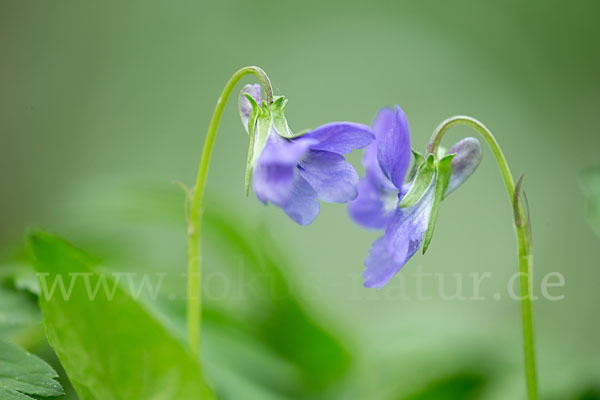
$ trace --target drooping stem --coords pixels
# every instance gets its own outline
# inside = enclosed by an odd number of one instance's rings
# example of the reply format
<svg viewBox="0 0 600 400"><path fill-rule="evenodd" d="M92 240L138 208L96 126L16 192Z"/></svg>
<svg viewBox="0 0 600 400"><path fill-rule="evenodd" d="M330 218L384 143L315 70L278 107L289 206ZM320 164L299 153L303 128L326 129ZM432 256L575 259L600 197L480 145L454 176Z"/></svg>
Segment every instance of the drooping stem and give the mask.
<svg viewBox="0 0 600 400"><path fill-rule="evenodd" d="M515 194L515 183L504 155L497 141L490 131L478 120L465 116L455 116L444 121L436 128L428 145L427 149L429 153L435 154L443 136L454 125L467 125L477 131L485 140L491 149L499 166L513 210L518 247L520 284L520 293L526 383L527 383L528 400L538 400L537 378L536 367L532 307L532 287L531 283L532 261L530 230L529 224L518 196L518 189Z"/></svg>
<svg viewBox="0 0 600 400"><path fill-rule="evenodd" d="M197 355L199 351L201 323L201 264L202 260L201 253L201 235L203 211L202 207L209 165L216 135L222 112L229 97L236 84L246 75L255 75L259 80L265 92L267 104L272 104L273 94L269 78L261 68L254 66L249 66L236 71L226 84L218 100L208 127L200 162L196 181L190 201L188 212L188 250L187 273L187 332L190 351L193 355Z"/></svg>

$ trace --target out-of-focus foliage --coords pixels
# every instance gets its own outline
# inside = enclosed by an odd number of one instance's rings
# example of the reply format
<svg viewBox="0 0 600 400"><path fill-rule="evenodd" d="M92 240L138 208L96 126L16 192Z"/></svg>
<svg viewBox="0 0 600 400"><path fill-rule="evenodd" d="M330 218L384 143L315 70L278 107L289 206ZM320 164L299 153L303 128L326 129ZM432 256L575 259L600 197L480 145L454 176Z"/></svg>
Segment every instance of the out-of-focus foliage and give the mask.
<svg viewBox="0 0 600 400"><path fill-rule="evenodd" d="M278 244L263 232L264 238L257 240L261 233L246 227L231 215L226 218L218 214L208 213L206 218L207 222L207 229L213 240L218 240L228 253L238 255L243 261L243 265L249 275L254 275L258 283L254 289L257 298L267 300L255 305L264 309L254 313L252 318L241 324L240 328L256 336L261 342L269 347L280 356L298 367L303 383L312 389L323 389L347 373L350 363L350 352L322 325L313 320L292 290L285 278L286 271L290 271L290 263L279 253ZM212 306L217 308L219 303L213 301Z"/></svg>
<svg viewBox="0 0 600 400"><path fill-rule="evenodd" d="M582 175L582 181L588 197L588 217L591 224L598 234L600 234L600 168L592 168L585 171Z"/></svg>
<svg viewBox="0 0 600 400"><path fill-rule="evenodd" d="M313 317L304 302L303 294L295 289L290 278L292 265L279 249L279 241L262 228L250 228L238 213L220 203L220 207L210 207L205 220L205 247L207 254L203 327L202 352L207 379L213 383L218 396L225 399L363 398L372 392L364 366L356 363L366 362L350 331L342 335L336 323L326 323ZM91 262L84 253L69 246L61 240L42 235L44 271L57 268L64 273L72 267L75 273L94 265L92 270L109 274L113 272L148 273L151 277L160 271L166 274L161 289L153 300L151 293L140 292L142 306L162 323L167 331L183 343L185 331L185 282L179 273L184 264L149 261L180 236L183 195L174 187L164 190L152 185L127 184L124 189L116 183L111 192L99 182L91 192L84 192L81 203L88 212L80 220L85 228L71 228L65 229L103 257L101 263ZM104 289L100 286L99 297L93 303L83 299L74 302L41 301L45 309L53 304L51 315L46 321L52 343L64 362L71 357L79 336L90 349L98 348L119 350L120 346L108 346L105 334L117 341L117 336L143 335L148 329L118 329L110 322L123 301L101 302L103 308L116 307L110 312L95 309ZM466 363L461 363L452 368L442 368L439 373L428 373L408 384L388 384L389 388L379 394L379 398L399 399L428 393L448 380L466 391L468 385L453 381ZM225 286L212 283L215 271L223 274L230 287L240 285L242 291L224 290ZM65 330L59 322L64 318L83 330ZM57 347L55 335L75 335ZM81 391L79 380L85 377L77 372L70 378ZM398 368L389 361L388 375L389 380ZM36 257L40 256L40 243L33 246ZM414 366L419 369L426 365L415 359ZM91 266L72 265L77 260ZM94 289L98 282L95 278L89 284ZM51 276L46 278L47 286L53 281ZM347 348L349 344L354 350L354 357ZM84 321L93 331L85 331ZM136 318L125 318L127 325ZM449 356L439 352L440 360ZM73 215L79 215L77 209L72 209ZM103 357L116 357L107 352ZM83 354L81 346L75 354ZM65 363L67 371L74 368ZM77 296L76 284L72 296ZM25 292L19 292L23 296L31 296ZM133 287L140 287L140 280Z"/></svg>
<svg viewBox="0 0 600 400"><path fill-rule="evenodd" d="M436 400L440 399L449 400L472 400L479 399L485 382L485 378L478 374L465 372L436 381L432 382L418 392L403 398L403 400Z"/></svg>
<svg viewBox="0 0 600 400"><path fill-rule="evenodd" d="M596 387L587 390L582 393L581 395L577 396L575 400L600 400L600 388Z"/></svg>

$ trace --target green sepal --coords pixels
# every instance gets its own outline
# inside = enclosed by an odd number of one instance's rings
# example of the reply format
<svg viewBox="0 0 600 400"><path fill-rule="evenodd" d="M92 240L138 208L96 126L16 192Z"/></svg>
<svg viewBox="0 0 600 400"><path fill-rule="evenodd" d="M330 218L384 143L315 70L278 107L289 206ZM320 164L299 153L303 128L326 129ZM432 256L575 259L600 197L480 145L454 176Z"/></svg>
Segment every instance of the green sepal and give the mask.
<svg viewBox="0 0 600 400"><path fill-rule="evenodd" d="M413 155L414 159L413 165L408 175L407 176L407 180L410 181L415 177L417 171L420 166L425 160L424 156L423 156L415 150L411 150Z"/></svg>
<svg viewBox="0 0 600 400"><path fill-rule="evenodd" d="M249 94L245 94L246 97L250 102L252 106L252 111L250 114L248 122L248 131L250 138L250 140L245 177L245 193L248 195L254 167L258 158L266 145L272 122L271 111L268 105L264 101L260 107L255 100Z"/></svg>
<svg viewBox="0 0 600 400"><path fill-rule="evenodd" d="M260 107L254 98L248 93L244 93L244 96L247 98L250 103L252 107L252 110L249 119L248 126L250 132L251 121L251 117L252 115L257 113Z"/></svg>
<svg viewBox="0 0 600 400"><path fill-rule="evenodd" d="M263 101L260 106L250 94L246 93L244 95L249 101L252 107L248 122L248 130L250 141L245 176L245 193L248 195L254 167L258 158L266 145L272 127L278 135L287 139L292 138L295 136L290 129L285 118L284 112L287 101L283 96L276 97L271 105Z"/></svg>
<svg viewBox="0 0 600 400"><path fill-rule="evenodd" d="M245 192L246 196L248 196L250 184L252 178L253 168L254 149L255 143L255 135L258 115L259 113L259 107L257 103L252 96L247 93L243 95L251 102L252 110L249 116L248 123L249 144L247 162L245 173Z"/></svg>
<svg viewBox="0 0 600 400"><path fill-rule="evenodd" d="M440 159L437 165L436 171L437 169L434 197L433 203L428 225L427 232L426 230L423 246L423 255L427 250L432 238L439 209L439 207L443 199L449 183L452 173L452 160L456 154L450 154Z"/></svg>
<svg viewBox="0 0 600 400"><path fill-rule="evenodd" d="M253 161L253 166L266 145L269 135L272 123L272 117L271 112L269 106L266 102L263 102L258 114L257 123L258 132L255 132L255 141Z"/></svg>
<svg viewBox="0 0 600 400"><path fill-rule="evenodd" d="M404 196L399 205L400 208L406 208L415 205L422 197L431 184L432 181L435 175L435 161L434 157L431 153L427 158L427 160L420 165L417 170L414 182L408 193Z"/></svg>
<svg viewBox="0 0 600 400"><path fill-rule="evenodd" d="M444 147L440 145L437 150L436 155L436 159L440 160L444 158L447 154L447 149Z"/></svg>
<svg viewBox="0 0 600 400"><path fill-rule="evenodd" d="M287 101L283 96L278 96L271 105L272 122L276 132L281 136L285 138L293 138L294 136L288 125L287 121L284 114L285 108Z"/></svg>
<svg viewBox="0 0 600 400"><path fill-rule="evenodd" d="M425 161L425 157L418 152L412 149L411 150L411 151L415 160L415 165L417 165L417 166L421 164Z"/></svg>

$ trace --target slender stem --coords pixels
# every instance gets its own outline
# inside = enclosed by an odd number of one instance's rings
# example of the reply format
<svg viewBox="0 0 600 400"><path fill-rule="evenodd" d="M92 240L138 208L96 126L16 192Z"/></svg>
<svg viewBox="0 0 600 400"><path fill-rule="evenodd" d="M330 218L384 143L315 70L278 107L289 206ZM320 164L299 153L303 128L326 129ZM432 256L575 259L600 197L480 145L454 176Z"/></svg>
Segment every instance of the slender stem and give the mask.
<svg viewBox="0 0 600 400"><path fill-rule="evenodd" d="M533 327L531 277L532 265L531 242L529 234L528 220L524 216L523 208L518 198L518 192L515 196L515 183L505 157L497 141L490 131L478 120L465 116L456 116L443 121L434 132L427 149L429 153L435 154L444 134L454 125L467 125L477 131L485 140L491 149L499 166L514 213L516 233L518 245L519 263L522 323L526 381L529 400L538 400L538 395L535 355L534 332Z"/></svg>
<svg viewBox="0 0 600 400"><path fill-rule="evenodd" d="M218 100L208 127L197 175L197 179L191 197L188 213L188 250L187 273L187 331L190 350L192 354L197 355L199 351L201 320L201 235L203 211L202 207L209 165L219 122L226 103L235 85L246 75L254 75L258 77L265 92L267 104L271 104L273 96L271 84L269 78L261 68L254 66L249 66L236 71L226 84Z"/></svg>

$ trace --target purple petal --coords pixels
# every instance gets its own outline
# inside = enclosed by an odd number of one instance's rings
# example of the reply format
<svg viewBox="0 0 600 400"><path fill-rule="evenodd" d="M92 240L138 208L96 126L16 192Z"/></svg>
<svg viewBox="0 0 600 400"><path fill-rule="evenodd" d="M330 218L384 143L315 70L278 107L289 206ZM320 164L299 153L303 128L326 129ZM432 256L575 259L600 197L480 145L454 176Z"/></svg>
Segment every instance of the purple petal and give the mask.
<svg viewBox="0 0 600 400"><path fill-rule="evenodd" d="M448 154L456 154L452 161L452 173L448 187L445 194L447 196L465 181L473 173L480 163L482 159L482 151L480 143L477 139L469 137L458 141L450 150Z"/></svg>
<svg viewBox="0 0 600 400"><path fill-rule="evenodd" d="M381 139L387 131L391 130L394 122L395 111L391 108L386 107L380 110L376 116L372 124L374 133L376 138L365 150L362 162L365 167L365 178L371 181L373 186L390 189L395 189L394 184L386 177L381 168L377 156L377 150Z"/></svg>
<svg viewBox="0 0 600 400"><path fill-rule="evenodd" d="M365 178L359 183L359 197L349 205L349 213L356 222L368 228L382 229L387 225L398 203L398 192L403 190L403 185L396 186L383 172L378 159L378 148L384 144L389 134L394 132L398 124L398 116L399 112L391 108L383 108L378 113L372 125L376 140L364 150L363 164L365 168ZM406 146L410 153L410 143ZM408 160L410 161L410 154Z"/></svg>
<svg viewBox="0 0 600 400"><path fill-rule="evenodd" d="M342 122L336 122L323 125L310 132L298 138L298 140L312 139L317 142L310 147L315 150L320 150L343 154L349 153L355 149L363 148L373 142L374 136L370 128L366 125L356 123Z"/></svg>
<svg viewBox="0 0 600 400"><path fill-rule="evenodd" d="M349 204L348 210L351 217L359 224L367 228L378 229L382 229L386 227L394 213L398 204L398 192L395 190L389 190L378 186L370 179L366 178L361 180L358 186L358 197Z"/></svg>
<svg viewBox="0 0 600 400"><path fill-rule="evenodd" d="M259 200L265 204L270 202L276 205L281 206L289 202L293 186L294 176L294 165L266 164L262 164L259 162L254 169L253 178L253 187L255 194Z"/></svg>
<svg viewBox="0 0 600 400"><path fill-rule="evenodd" d="M363 272L364 286L369 288L376 287L380 289L399 271L402 265L395 263L391 255L388 251L385 236L380 236L373 244L369 251L369 255L365 261L366 268Z"/></svg>
<svg viewBox="0 0 600 400"><path fill-rule="evenodd" d="M307 225L314 221L319 213L320 206L317 197L317 193L305 179L301 177L299 173L296 173L289 201L287 204L281 207L284 212L293 220L300 225Z"/></svg>
<svg viewBox="0 0 600 400"><path fill-rule="evenodd" d="M427 229L429 218L431 211L435 184L432 184L419 202L411 207L398 210L387 227L385 234L375 241L365 262L367 269L362 273L365 279L364 286L369 287L377 287L381 289L404 265L415 253L421 244L423 234Z"/></svg>
<svg viewBox="0 0 600 400"><path fill-rule="evenodd" d="M410 136L408 122L405 115L399 106L396 106L393 121L389 129L383 131L378 137L377 158L380 166L386 176L392 181L396 188L401 188L411 161L412 153L411 154ZM381 126L385 129L385 123Z"/></svg>
<svg viewBox="0 0 600 400"><path fill-rule="evenodd" d="M253 85L249 84L243 87L240 92L238 99L238 104L241 120L247 132L248 128L248 124L249 116L252 110L252 106L250 102L246 97L245 94L249 94L254 98L258 105L262 104L261 103L261 87L258 83Z"/></svg>
<svg viewBox="0 0 600 400"><path fill-rule="evenodd" d="M291 140L281 137L272 129L271 129L267 143L257 161L260 163L269 164L296 165L308 152L310 148L315 142L314 140Z"/></svg>
<svg viewBox="0 0 600 400"><path fill-rule="evenodd" d="M285 139L276 134L271 133L268 139L267 144L258 158L254 168L253 179L253 185L256 196L264 203L270 202L279 206L285 205L289 202L293 189L296 165L307 153L311 142L298 142Z"/></svg>
<svg viewBox="0 0 600 400"><path fill-rule="evenodd" d="M342 155L326 151L320 151L310 150L300 163L299 166L300 175L309 183L316 192L319 198L327 202L340 203L345 203L356 198L358 194L357 187L359 180L358 174L352 166L346 161Z"/></svg>
<svg viewBox="0 0 600 400"><path fill-rule="evenodd" d="M394 124L395 112L393 108L388 107L384 107L379 111L374 120L372 124L373 131L377 139L379 139L383 137L387 131L391 130Z"/></svg>

